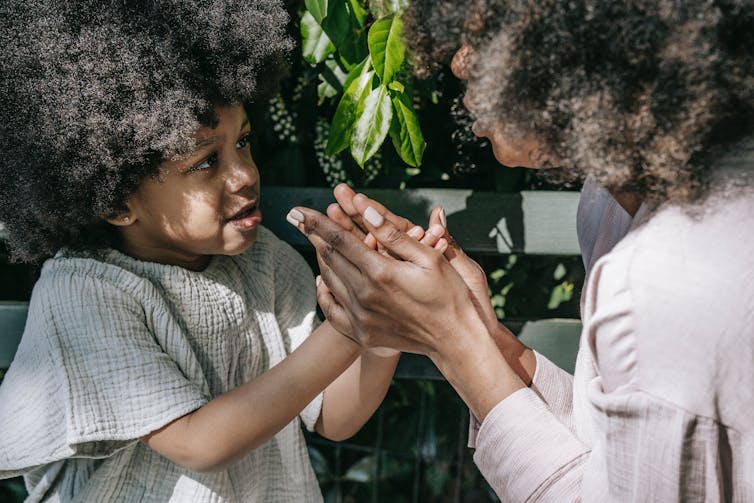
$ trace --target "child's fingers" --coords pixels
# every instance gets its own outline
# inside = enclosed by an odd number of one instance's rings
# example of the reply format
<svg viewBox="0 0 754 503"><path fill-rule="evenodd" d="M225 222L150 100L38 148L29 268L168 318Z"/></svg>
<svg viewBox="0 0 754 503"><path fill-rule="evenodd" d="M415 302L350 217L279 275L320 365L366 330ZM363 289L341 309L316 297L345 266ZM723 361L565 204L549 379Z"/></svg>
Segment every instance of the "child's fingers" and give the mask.
<svg viewBox="0 0 754 503"><path fill-rule="evenodd" d="M354 340L350 335L352 332L352 327L348 315L332 294L323 281L318 281L317 292L317 301L327 321L339 332L358 344L358 341Z"/></svg>
<svg viewBox="0 0 754 503"><path fill-rule="evenodd" d="M434 247L445 234L446 232L445 228L441 225L436 223L431 225L420 241L421 243L431 247Z"/></svg>
<svg viewBox="0 0 754 503"><path fill-rule="evenodd" d="M447 230L447 224L445 212L444 208L441 206L436 206L430 214L428 226L431 226L435 224L440 225Z"/></svg>
<svg viewBox="0 0 754 503"><path fill-rule="evenodd" d="M366 235L352 220L337 203L332 203L327 208L326 213L329 218L345 229L353 234L363 241Z"/></svg>
<svg viewBox="0 0 754 503"><path fill-rule="evenodd" d="M434 248L439 251L439 252L444 254L447 250L449 246L449 242L443 236L434 246Z"/></svg>
<svg viewBox="0 0 754 503"><path fill-rule="evenodd" d="M419 227L418 225L413 227L406 232L406 234L413 238L417 240L421 240L424 238L425 234L424 230L420 225Z"/></svg>

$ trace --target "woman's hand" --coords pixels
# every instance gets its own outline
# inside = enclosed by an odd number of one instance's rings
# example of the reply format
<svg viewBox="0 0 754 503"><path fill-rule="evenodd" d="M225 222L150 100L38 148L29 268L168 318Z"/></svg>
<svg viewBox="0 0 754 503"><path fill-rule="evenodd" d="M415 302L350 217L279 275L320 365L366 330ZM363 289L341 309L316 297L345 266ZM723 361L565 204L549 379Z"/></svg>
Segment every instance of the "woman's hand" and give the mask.
<svg viewBox="0 0 754 503"><path fill-rule="evenodd" d="M380 203L362 194L358 194L345 184L340 184L333 190L337 203L329 207L327 213L330 218L347 230L358 229L358 234L373 248L378 249L382 247L368 231L361 214L356 208L356 204L364 208L370 205L399 229L417 240L442 252L453 267L463 279L475 298L486 325L491 332L499 329L499 324L489 297L486 275L480 265L467 255L448 232L444 209L440 206L434 208L430 215L427 232L404 218L396 215Z"/></svg>
<svg viewBox="0 0 754 503"><path fill-rule="evenodd" d="M427 231L404 218L396 215L380 203L362 194L358 194L345 184L340 184L333 189L337 203L330 206L327 212L329 217L373 248L381 250L383 254L390 255L370 232L359 210L370 206L399 229L424 244L444 253L445 257L462 278L473 295L480 315L499 350L519 376L527 385L531 383L536 367L536 359L532 351L522 344L514 334L498 321L489 297L486 274L479 264L469 257L457 243L448 231L444 209L440 205L431 212ZM327 293L324 283L320 287Z"/></svg>
<svg viewBox="0 0 754 503"><path fill-rule="evenodd" d="M458 273L439 251L424 245L407 235L372 207L360 207L359 199L354 199L355 206L363 218L366 229L392 254L402 260L385 256L366 245L362 240L316 211L304 208L294 208L289 214L289 221L296 222L317 250L327 267L318 288L318 299L330 323L337 329L366 347L384 346L428 355L480 419L503 398L524 385L500 353L478 308L476 298Z"/></svg>
<svg viewBox="0 0 754 503"><path fill-rule="evenodd" d="M371 248L349 230L345 230L324 215L310 209L294 208L289 215L312 242L325 266L318 287L318 300L328 319L336 329L354 338L364 347L386 346L417 353L430 354L438 352L443 345L443 340L461 331L460 325L465 325L466 331L487 332L475 306L475 299L463 280L439 251L422 244L399 229L375 210L367 211L366 216L374 221L366 227L369 233L379 232L379 240L389 252L397 256L400 260L386 256Z"/></svg>

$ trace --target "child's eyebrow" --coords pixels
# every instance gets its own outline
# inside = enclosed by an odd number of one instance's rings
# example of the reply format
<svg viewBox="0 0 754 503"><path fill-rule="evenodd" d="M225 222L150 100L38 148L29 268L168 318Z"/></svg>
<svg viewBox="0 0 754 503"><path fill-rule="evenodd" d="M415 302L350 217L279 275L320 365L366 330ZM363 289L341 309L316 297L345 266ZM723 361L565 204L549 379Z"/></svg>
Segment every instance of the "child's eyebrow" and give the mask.
<svg viewBox="0 0 754 503"><path fill-rule="evenodd" d="M214 144L217 140L217 136L211 136L198 141L195 145L194 149L199 150L207 146ZM242 130L251 123L250 122L247 116L243 121L239 129Z"/></svg>
<svg viewBox="0 0 754 503"><path fill-rule="evenodd" d="M196 143L195 146L195 150L197 150L202 149L202 148L213 144L217 141L217 137L216 136L212 136L201 140Z"/></svg>

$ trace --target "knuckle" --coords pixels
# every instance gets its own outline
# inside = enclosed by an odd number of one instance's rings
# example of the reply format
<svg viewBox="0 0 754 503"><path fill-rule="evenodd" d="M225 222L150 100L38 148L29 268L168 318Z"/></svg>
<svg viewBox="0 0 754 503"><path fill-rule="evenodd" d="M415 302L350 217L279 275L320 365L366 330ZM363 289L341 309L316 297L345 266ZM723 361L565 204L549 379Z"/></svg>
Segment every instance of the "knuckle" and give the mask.
<svg viewBox="0 0 754 503"><path fill-rule="evenodd" d="M389 243L395 243L401 240L403 233L395 227L391 226L385 231L385 235L384 239Z"/></svg>
<svg viewBox="0 0 754 503"><path fill-rule="evenodd" d="M324 245L319 251L321 259L326 263L328 263L332 256L333 251L334 251L333 247L329 245ZM325 276L323 270L323 280ZM327 272L329 273L329 269Z"/></svg>
<svg viewBox="0 0 754 503"><path fill-rule="evenodd" d="M430 267L434 269L438 269L442 267L445 260L443 255L438 252L435 252L430 255L429 259L429 263Z"/></svg>
<svg viewBox="0 0 754 503"><path fill-rule="evenodd" d="M373 267L371 272L371 276L375 282L383 284L390 282L392 278L391 271L386 265L382 264L378 264ZM365 291L373 291L373 288L369 288Z"/></svg>
<svg viewBox="0 0 754 503"><path fill-rule="evenodd" d="M377 291L373 288L365 288L360 291L359 297L359 302L364 306L373 306L380 301L381 297Z"/></svg>
<svg viewBox="0 0 754 503"><path fill-rule="evenodd" d="M309 235L316 232L318 228L319 224L319 220L315 217L311 217L307 215L304 221L304 231L306 235Z"/></svg>
<svg viewBox="0 0 754 503"><path fill-rule="evenodd" d="M342 234L338 231L329 231L324 236L325 240L329 243L331 250L340 246L343 244L343 239Z"/></svg>

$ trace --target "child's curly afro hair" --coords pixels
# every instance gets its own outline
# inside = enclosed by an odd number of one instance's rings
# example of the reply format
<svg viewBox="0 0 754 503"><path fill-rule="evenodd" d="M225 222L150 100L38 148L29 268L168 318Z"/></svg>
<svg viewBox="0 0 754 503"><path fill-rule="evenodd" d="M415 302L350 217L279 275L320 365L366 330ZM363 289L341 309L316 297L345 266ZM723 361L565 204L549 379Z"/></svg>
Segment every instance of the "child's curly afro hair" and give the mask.
<svg viewBox="0 0 754 503"><path fill-rule="evenodd" d="M704 195L705 183L717 158L731 142L754 132L754 0L472 0L460 3L449 0L415 0L407 14L406 29L419 73L426 74L465 43L472 49L468 68L467 101L477 120L502 125L508 138L532 131L547 144L547 150L568 167L559 173L591 174L607 187L638 192L655 201L685 203Z"/></svg>
<svg viewBox="0 0 754 503"><path fill-rule="evenodd" d="M125 202L145 177L156 175L159 162L166 157L187 152L192 146L192 133L202 124L213 125L213 107L221 104L254 102L274 88L285 71L287 55L293 44L287 33L288 14L278 0L5 0L0 3L0 137L0 220L6 227L9 247L15 260L37 262L52 255L61 247L94 250L113 245L114 231L102 218L116 216L125 209Z"/></svg>

